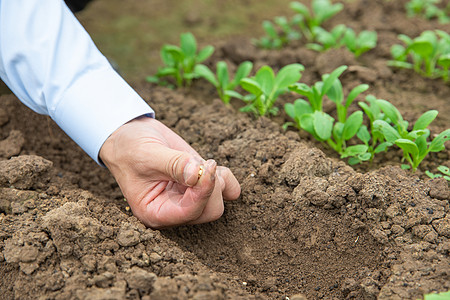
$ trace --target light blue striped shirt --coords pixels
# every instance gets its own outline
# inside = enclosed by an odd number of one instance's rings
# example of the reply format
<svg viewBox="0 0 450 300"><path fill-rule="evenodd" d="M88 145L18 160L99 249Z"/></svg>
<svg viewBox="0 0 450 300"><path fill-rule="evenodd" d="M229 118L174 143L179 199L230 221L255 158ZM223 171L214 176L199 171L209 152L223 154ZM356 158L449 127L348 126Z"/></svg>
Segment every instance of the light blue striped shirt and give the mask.
<svg viewBox="0 0 450 300"><path fill-rule="evenodd" d="M153 116L154 112L134 90L118 75L94 44L90 37L62 0L0 0L0 77L23 103L38 113L48 115L89 155L98 163L98 155L101 147L110 134L126 122L145 114Z"/></svg>

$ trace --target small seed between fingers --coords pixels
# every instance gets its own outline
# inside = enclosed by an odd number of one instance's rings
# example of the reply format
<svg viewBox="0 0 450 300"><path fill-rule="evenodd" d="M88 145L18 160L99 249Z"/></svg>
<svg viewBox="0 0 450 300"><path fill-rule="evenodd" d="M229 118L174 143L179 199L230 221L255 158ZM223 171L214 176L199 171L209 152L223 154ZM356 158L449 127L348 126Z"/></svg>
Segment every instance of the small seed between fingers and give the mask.
<svg viewBox="0 0 450 300"><path fill-rule="evenodd" d="M201 175L202 176L204 172L204 166L203 165L199 167L198 175L198 179L200 179Z"/></svg>

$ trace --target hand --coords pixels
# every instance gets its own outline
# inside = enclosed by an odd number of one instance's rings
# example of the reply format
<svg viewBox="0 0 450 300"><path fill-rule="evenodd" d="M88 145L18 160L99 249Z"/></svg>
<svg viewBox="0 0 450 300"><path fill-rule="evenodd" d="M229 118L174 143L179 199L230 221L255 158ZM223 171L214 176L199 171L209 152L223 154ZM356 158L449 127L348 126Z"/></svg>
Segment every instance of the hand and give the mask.
<svg viewBox="0 0 450 300"><path fill-rule="evenodd" d="M100 151L100 158L114 176L130 206L134 214L138 218L147 226L154 228L161 228L185 224L198 224L216 220L223 214L224 208L223 200L233 200L238 198L240 194L240 187L237 180L228 168L216 166L216 162L212 160L204 161L196 151L191 147L179 136L160 122L154 119L146 117L140 117L123 125L112 134L105 142ZM199 177L199 170L202 165L203 173Z"/></svg>

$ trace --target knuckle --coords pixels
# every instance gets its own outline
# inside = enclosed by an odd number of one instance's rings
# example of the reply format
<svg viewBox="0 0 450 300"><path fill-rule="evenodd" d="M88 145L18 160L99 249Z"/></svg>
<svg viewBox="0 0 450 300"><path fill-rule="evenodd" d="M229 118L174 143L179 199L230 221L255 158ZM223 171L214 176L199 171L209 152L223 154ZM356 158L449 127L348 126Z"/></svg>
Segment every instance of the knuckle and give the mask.
<svg viewBox="0 0 450 300"><path fill-rule="evenodd" d="M175 179L180 180L180 176L183 176L180 173L182 167L183 161L182 157L184 156L181 153L176 155L172 156L166 164L166 172L170 177Z"/></svg>

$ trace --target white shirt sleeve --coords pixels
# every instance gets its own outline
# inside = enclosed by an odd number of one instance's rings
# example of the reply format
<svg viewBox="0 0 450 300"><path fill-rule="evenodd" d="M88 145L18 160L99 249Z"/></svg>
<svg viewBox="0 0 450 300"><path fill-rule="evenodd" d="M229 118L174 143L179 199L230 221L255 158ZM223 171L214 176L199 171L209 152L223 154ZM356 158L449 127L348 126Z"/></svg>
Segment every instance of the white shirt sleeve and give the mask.
<svg viewBox="0 0 450 300"><path fill-rule="evenodd" d="M139 116L145 115L154 116L154 112L145 102L113 69L106 58L100 53L87 33L62 0L0 0L0 77L21 101L36 112L49 115L78 145L99 164L98 155L101 147L110 134L125 123Z"/></svg>

